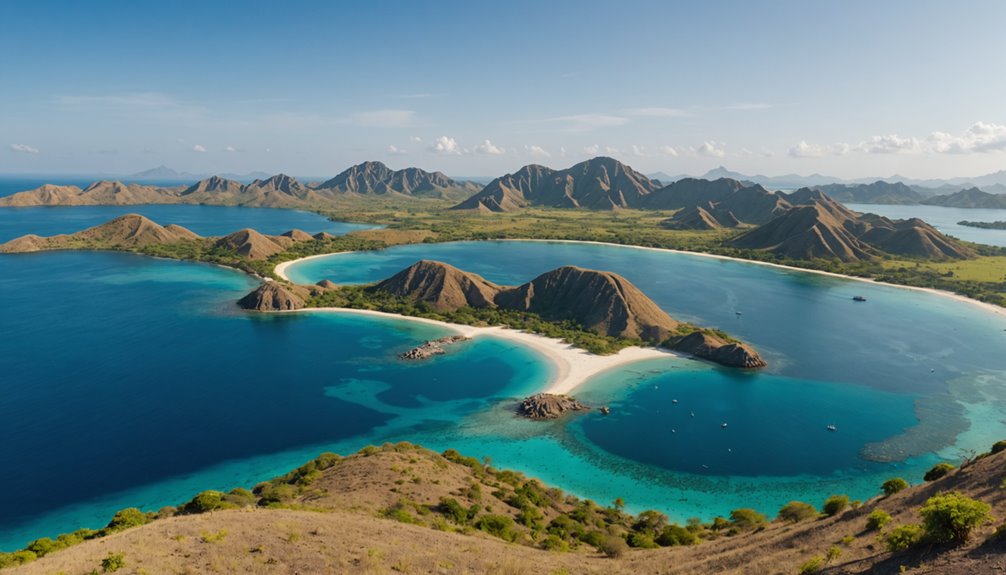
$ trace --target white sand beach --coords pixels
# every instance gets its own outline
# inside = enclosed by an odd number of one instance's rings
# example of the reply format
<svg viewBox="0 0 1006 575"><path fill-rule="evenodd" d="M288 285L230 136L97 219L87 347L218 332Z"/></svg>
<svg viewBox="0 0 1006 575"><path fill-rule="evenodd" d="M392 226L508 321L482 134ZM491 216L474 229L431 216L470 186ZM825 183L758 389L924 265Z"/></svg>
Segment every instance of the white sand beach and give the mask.
<svg viewBox="0 0 1006 575"><path fill-rule="evenodd" d="M678 358L684 360L687 356L663 349L648 347L628 347L613 355L596 355L553 338L502 327L475 327L376 311L339 308L306 308L301 310L287 311L278 313L336 313L364 315L418 322L441 326L471 338L490 336L512 341L533 349L552 363L555 368L550 380L542 392L561 394L570 393L590 378L607 370L643 360L662 358Z"/></svg>

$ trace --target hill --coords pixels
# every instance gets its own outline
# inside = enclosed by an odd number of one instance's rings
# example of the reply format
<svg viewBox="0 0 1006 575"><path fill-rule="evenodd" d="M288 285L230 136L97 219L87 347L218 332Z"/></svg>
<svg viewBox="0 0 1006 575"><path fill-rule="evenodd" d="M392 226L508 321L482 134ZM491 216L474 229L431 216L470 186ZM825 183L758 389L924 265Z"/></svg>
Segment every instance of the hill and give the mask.
<svg viewBox="0 0 1006 575"><path fill-rule="evenodd" d="M184 227L174 225L162 226L138 214L127 214L100 225L73 234L52 236L47 238L32 235L24 236L0 245L0 253L11 253L66 249L75 249L84 244L90 244L99 247L114 247L131 248L196 239L200 237Z"/></svg>
<svg viewBox="0 0 1006 575"><path fill-rule="evenodd" d="M731 228L763 224L790 209L792 205L783 194L769 191L759 185L746 185L739 181L727 178L721 178L716 180L684 179L656 191L642 201L643 207L654 209L681 209L678 213L660 223L670 229L708 229Z"/></svg>
<svg viewBox="0 0 1006 575"><path fill-rule="evenodd" d="M974 187L948 195L935 196L924 200L923 204L943 207L964 208L1001 209L1006 209L1006 194L991 194Z"/></svg>
<svg viewBox="0 0 1006 575"><path fill-rule="evenodd" d="M124 205L155 204L171 204L179 202L177 190L172 188L160 188L153 186L138 184L126 184L116 181L97 181L83 189L72 186L56 186L47 184L33 190L20 192L4 197L0 197L0 206L13 207L44 206Z"/></svg>
<svg viewBox="0 0 1006 575"><path fill-rule="evenodd" d="M394 171L381 162L369 161L350 167L338 175L316 186L315 189L338 193L350 193L364 195L375 195L398 194L419 197L431 197L447 199L464 199L479 191L479 187L469 182L458 182L439 172L429 172L412 167Z"/></svg>
<svg viewBox="0 0 1006 575"><path fill-rule="evenodd" d="M878 181L868 184L835 184L815 186L815 188L825 193L837 201L845 203L883 204L892 205L908 205L921 203L926 198L914 189L900 182L891 183L883 181Z"/></svg>
<svg viewBox="0 0 1006 575"><path fill-rule="evenodd" d="M794 207L765 224L738 236L728 243L732 246L745 249L764 250L789 258L804 259L835 259L847 262L869 260L879 257L885 253L935 259L956 259L972 257L976 254L963 244L942 234L921 220L915 219L895 221L871 214L861 215L846 208L819 190L804 188L786 196Z"/></svg>
<svg viewBox="0 0 1006 575"><path fill-rule="evenodd" d="M648 178L616 160L606 157L597 157L558 171L540 165L527 165L517 172L495 179L481 191L451 209L502 212L529 206L539 206L563 208L584 208L602 210L632 207L639 205L643 197L656 190L659 186Z"/></svg>
<svg viewBox="0 0 1006 575"><path fill-rule="evenodd" d="M757 511L773 516L775 509L752 510L727 518L676 525L659 512L649 511L634 515L572 496L514 471L495 469L449 449L441 455L406 443L367 448L347 458L327 453L287 474L248 490L204 492L181 506L147 514L123 511L104 531L59 549L54 539L33 545L45 555L8 571L13 575L92 572L112 555L130 572L171 573L322 573L326 572L427 573L643 573L698 574L797 573L816 556L827 574L862 574L971 575L1002 570L1006 541L995 533L995 523L980 522L966 542L958 545L922 544L904 551L887 551L883 539L898 526L921 523L920 507L939 493L959 493L989 504L993 518L1006 515L1006 492L999 485L1006 472L1006 453L990 454L940 478L821 516L810 506L809 513L766 521ZM868 517L881 510L889 520L880 530L868 527Z"/></svg>
<svg viewBox="0 0 1006 575"><path fill-rule="evenodd" d="M473 273L463 271L453 266L440 262L421 260L387 279L376 284L373 289L409 299L427 303L434 309L441 311L452 311L468 306L477 308L496 307L495 299L502 288Z"/></svg>

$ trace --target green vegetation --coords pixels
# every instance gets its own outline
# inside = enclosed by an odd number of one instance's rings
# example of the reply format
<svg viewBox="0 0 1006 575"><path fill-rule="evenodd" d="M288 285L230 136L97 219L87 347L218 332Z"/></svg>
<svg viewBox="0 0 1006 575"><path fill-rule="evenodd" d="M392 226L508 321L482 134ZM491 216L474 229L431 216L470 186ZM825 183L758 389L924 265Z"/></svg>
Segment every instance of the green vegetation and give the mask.
<svg viewBox="0 0 1006 575"><path fill-rule="evenodd" d="M894 529L884 537L885 547L891 552L904 551L920 543L923 539L924 531L921 525L913 524L899 526Z"/></svg>
<svg viewBox="0 0 1006 575"><path fill-rule="evenodd" d="M118 571L126 566L126 562L122 553L109 553L101 562L102 571L108 573Z"/></svg>
<svg viewBox="0 0 1006 575"><path fill-rule="evenodd" d="M791 501L779 510L777 520L795 523L809 519L817 518L819 514L813 505L804 502L796 501Z"/></svg>
<svg viewBox="0 0 1006 575"><path fill-rule="evenodd" d="M934 481L943 477L955 469L955 466L949 463L939 463L933 466L930 470L925 473L924 478L925 481Z"/></svg>
<svg viewBox="0 0 1006 575"><path fill-rule="evenodd" d="M991 454L995 454L1006 450L1006 440L1000 440L993 445L990 452Z"/></svg>
<svg viewBox="0 0 1006 575"><path fill-rule="evenodd" d="M983 222L979 221L971 221L963 220L958 222L959 225L983 229L1006 230L1006 221Z"/></svg>
<svg viewBox="0 0 1006 575"><path fill-rule="evenodd" d="M876 509L868 515L866 526L867 530L874 531L879 531L892 520L892 517L886 512L880 509Z"/></svg>
<svg viewBox="0 0 1006 575"><path fill-rule="evenodd" d="M766 516L750 508L742 508L731 511L730 516L731 523L737 530L747 530L762 527L766 524L767 520Z"/></svg>
<svg viewBox="0 0 1006 575"><path fill-rule="evenodd" d="M920 511L923 518L923 526L927 540L937 543L948 544L959 544L967 541L973 529L991 520L991 508L989 504L970 498L956 492L951 492L930 497Z"/></svg>
<svg viewBox="0 0 1006 575"><path fill-rule="evenodd" d="M846 509L849 505L849 499L847 495L831 495L825 502L822 508L824 514L829 517L837 515Z"/></svg>
<svg viewBox="0 0 1006 575"><path fill-rule="evenodd" d="M800 575L808 575L818 573L823 568L826 563L825 557L819 556L814 556L800 567L799 572Z"/></svg>
<svg viewBox="0 0 1006 575"><path fill-rule="evenodd" d="M886 481L882 484L881 488L885 496L890 496L903 490L910 486L907 481L899 477L895 477Z"/></svg>

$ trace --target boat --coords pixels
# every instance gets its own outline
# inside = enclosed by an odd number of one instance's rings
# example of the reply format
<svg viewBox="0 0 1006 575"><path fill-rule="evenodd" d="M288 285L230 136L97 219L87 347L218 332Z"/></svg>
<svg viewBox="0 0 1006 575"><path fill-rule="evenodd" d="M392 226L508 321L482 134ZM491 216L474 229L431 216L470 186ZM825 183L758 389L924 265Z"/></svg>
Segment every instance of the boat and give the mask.
<svg viewBox="0 0 1006 575"><path fill-rule="evenodd" d="M867 301L865 297L860 295L855 295L852 299L857 302L865 302Z"/></svg>
<svg viewBox="0 0 1006 575"><path fill-rule="evenodd" d="M829 425L825 428L829 431L833 432L837 431L837 427L834 425Z"/></svg>
<svg viewBox="0 0 1006 575"><path fill-rule="evenodd" d="M601 414L606 415L610 414L610 409L608 406L604 406L600 408L600 410Z"/></svg>
<svg viewBox="0 0 1006 575"><path fill-rule="evenodd" d="M728 424L724 422L724 423L721 424L721 428L725 428L724 429L728 427Z"/></svg>

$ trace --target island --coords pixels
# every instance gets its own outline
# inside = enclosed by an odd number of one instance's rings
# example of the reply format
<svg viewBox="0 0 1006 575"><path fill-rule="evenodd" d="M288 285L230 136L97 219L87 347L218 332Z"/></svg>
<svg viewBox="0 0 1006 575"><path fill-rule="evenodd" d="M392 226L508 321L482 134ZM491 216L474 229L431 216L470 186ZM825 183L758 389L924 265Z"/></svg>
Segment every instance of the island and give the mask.
<svg viewBox="0 0 1006 575"><path fill-rule="evenodd" d="M590 411L591 408L582 404L573 397L560 394L539 393L526 398L518 405L517 414L525 418L537 420L556 419L569 412Z"/></svg>
<svg viewBox="0 0 1006 575"><path fill-rule="evenodd" d="M754 349L719 330L698 327L672 318L628 280L615 273L565 266L545 273L520 286L501 286L442 262L421 260L385 280L372 285L333 287L285 285L269 280L238 302L243 308L260 311L286 311L310 308L343 308L369 310L438 320L453 324L490 326L498 325L562 339L596 354L613 353L630 346L659 346L729 367L750 369L763 367L767 364Z"/></svg>
<svg viewBox="0 0 1006 575"><path fill-rule="evenodd" d="M1006 230L1006 221L983 222L977 221L970 221L964 220L957 223L959 225L983 229L1002 230Z"/></svg>

